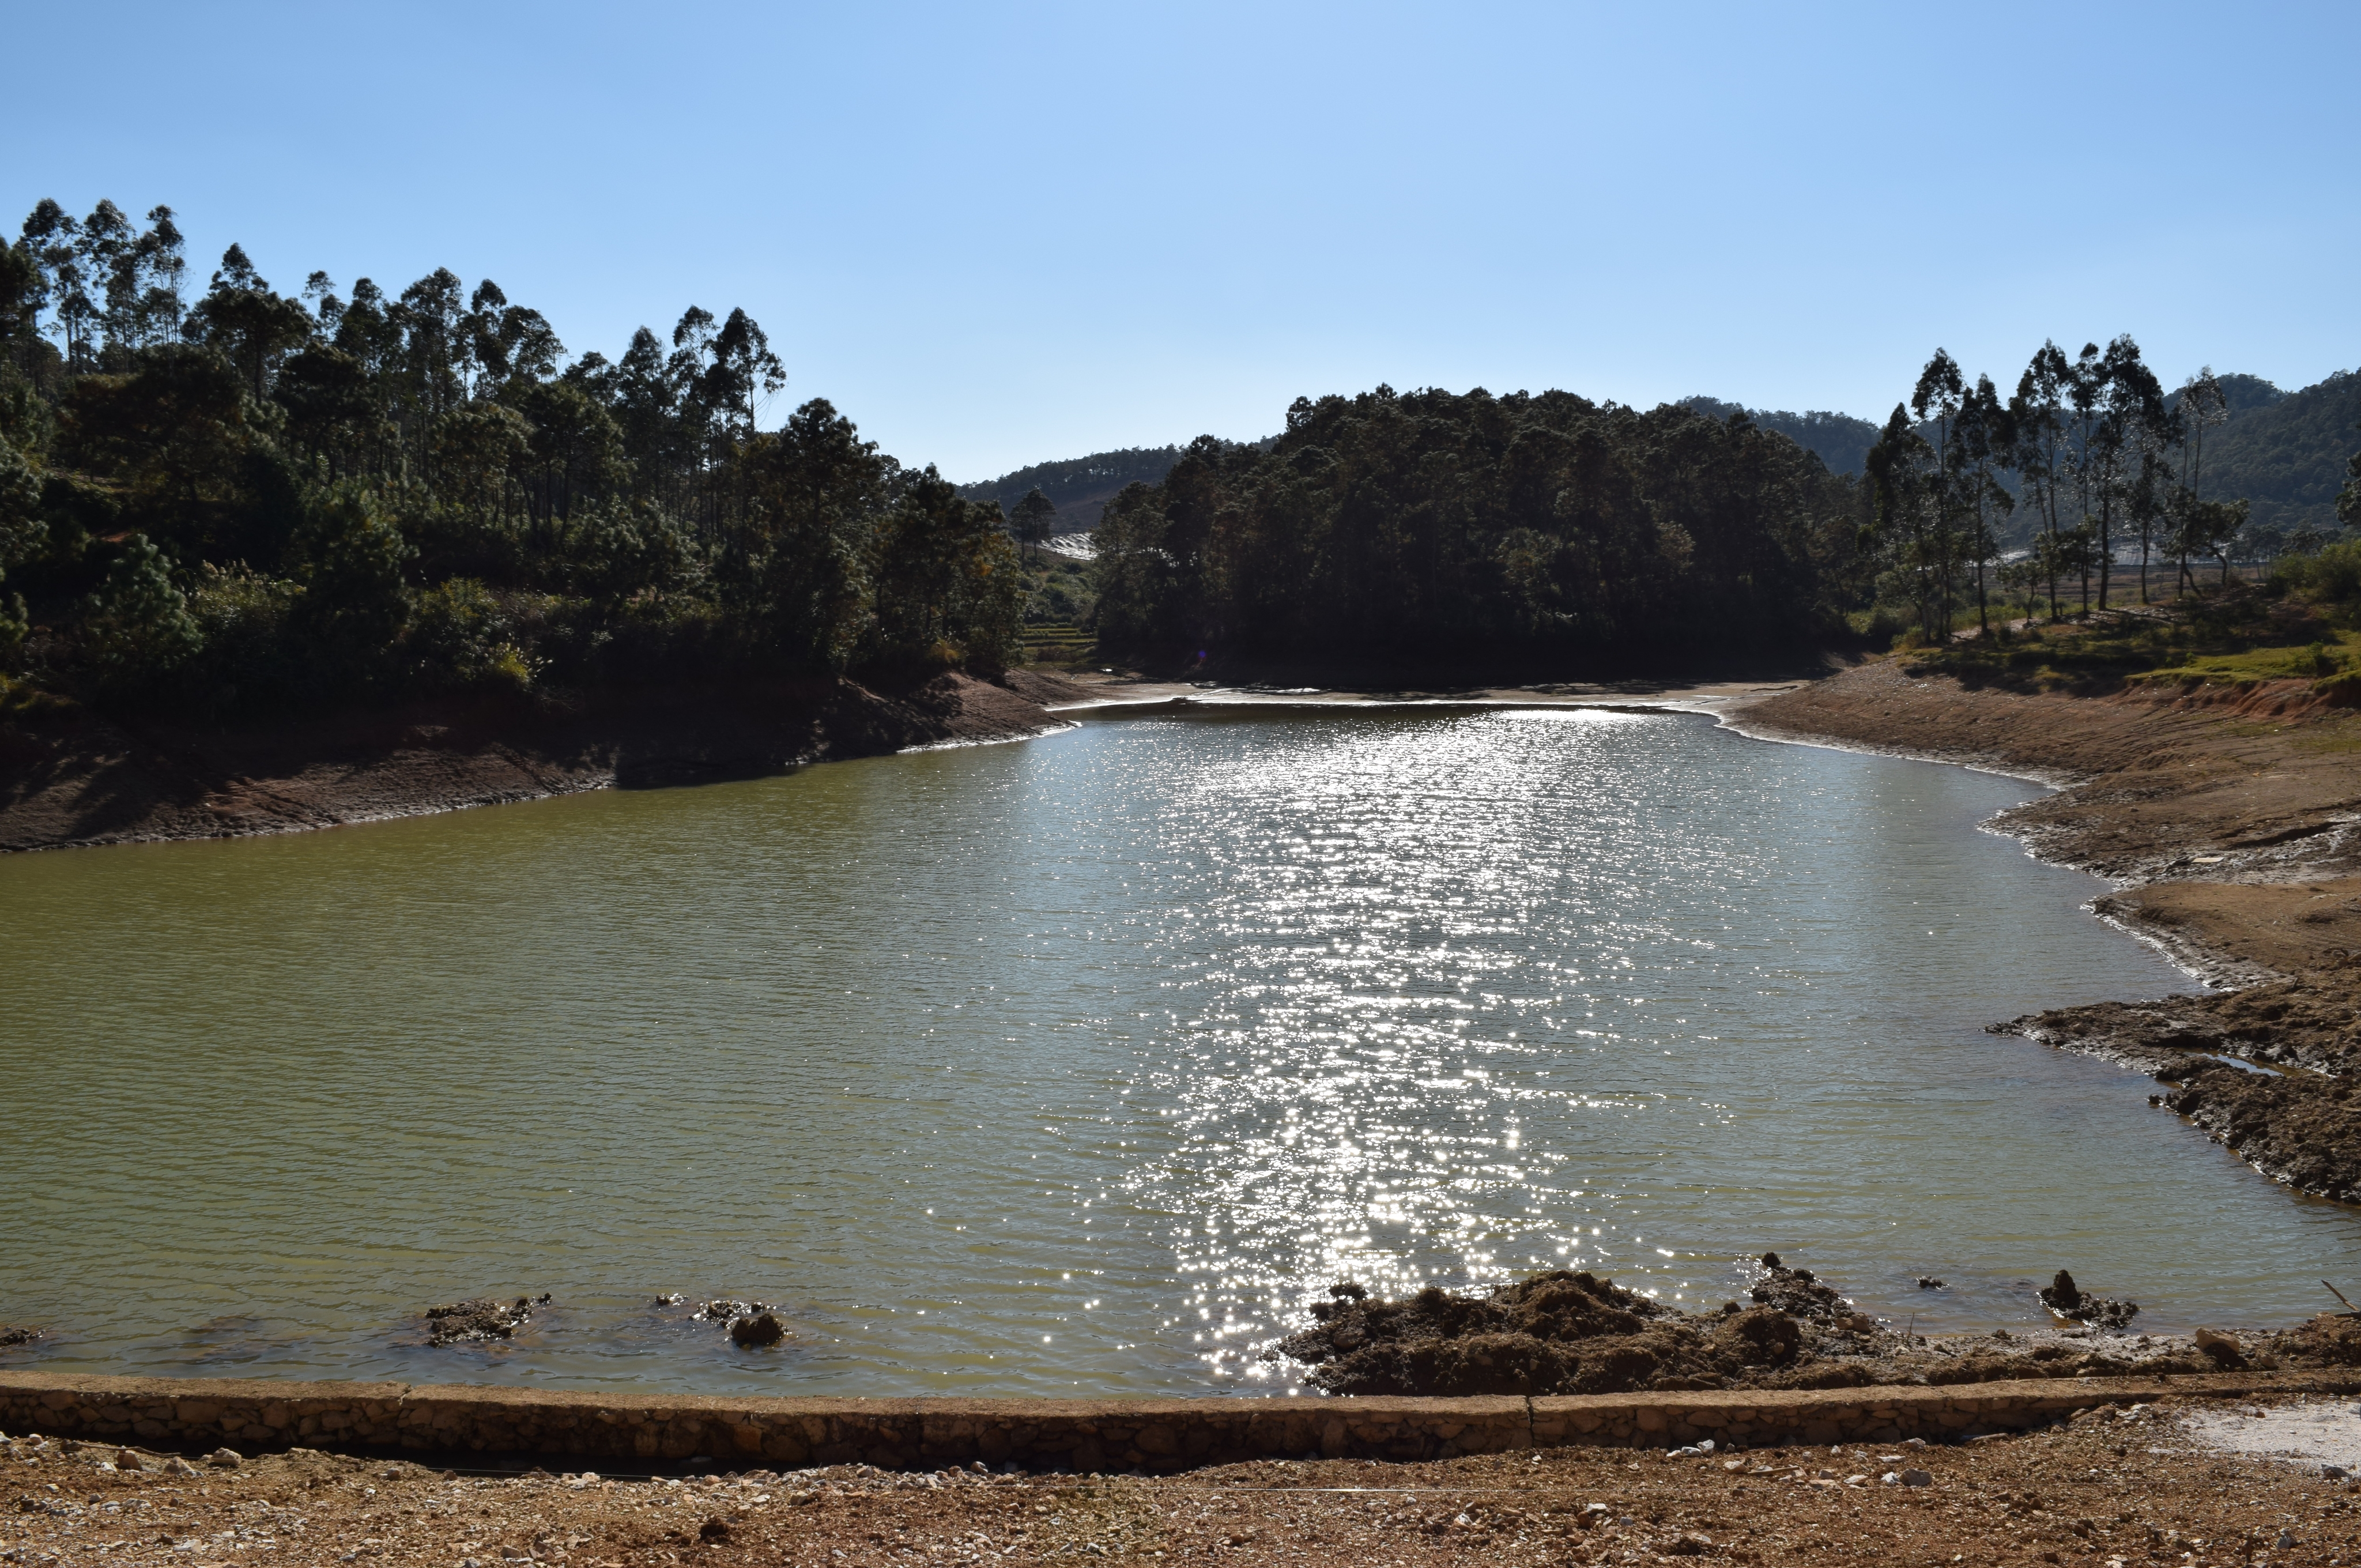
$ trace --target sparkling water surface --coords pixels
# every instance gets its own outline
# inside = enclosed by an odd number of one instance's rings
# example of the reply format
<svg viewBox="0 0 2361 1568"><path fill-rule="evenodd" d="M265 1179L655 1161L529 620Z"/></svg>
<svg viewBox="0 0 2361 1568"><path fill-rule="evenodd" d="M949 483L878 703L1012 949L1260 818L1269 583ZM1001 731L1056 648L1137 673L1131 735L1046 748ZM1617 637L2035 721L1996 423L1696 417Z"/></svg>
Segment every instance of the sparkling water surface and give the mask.
<svg viewBox="0 0 2361 1568"><path fill-rule="evenodd" d="M1975 827L2037 786L1953 768L1746 740L1699 717L1600 711L1263 708L1105 716L1041 740L839 763L770 781L577 797L283 838L57 852L0 860L0 1322L38 1322L51 1337L0 1364L68 1369L846 1394L1294 1392L1294 1371L1262 1355L1340 1277L1388 1293L1579 1266L1691 1306L1738 1295L1743 1258L1773 1247L1894 1321L1943 1330L2037 1323L2031 1284L2062 1265L2160 1329L2308 1316L2356 1255L2361 1215L2290 1196L2160 1109L2124 1070L1982 1031L2037 1007L2191 989L2193 982L2081 907L2103 888ZM547 1292L554 1299L511 1345L428 1349L414 1318L435 1301ZM658 1295L774 1303L795 1335L781 1350L742 1351Z"/></svg>

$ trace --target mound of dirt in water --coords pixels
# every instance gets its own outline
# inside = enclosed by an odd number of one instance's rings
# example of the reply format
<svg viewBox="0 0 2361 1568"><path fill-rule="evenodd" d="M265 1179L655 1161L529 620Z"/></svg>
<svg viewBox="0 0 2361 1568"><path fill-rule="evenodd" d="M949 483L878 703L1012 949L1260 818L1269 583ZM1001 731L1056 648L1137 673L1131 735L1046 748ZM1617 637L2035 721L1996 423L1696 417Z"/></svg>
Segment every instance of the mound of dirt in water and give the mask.
<svg viewBox="0 0 2361 1568"><path fill-rule="evenodd" d="M2139 1310L2136 1303L2102 1299L2080 1290L2070 1271L2062 1269L2056 1272L2051 1284L2038 1291L2039 1299L2049 1310L2067 1320L2114 1329L2125 1328Z"/></svg>
<svg viewBox="0 0 2361 1568"><path fill-rule="evenodd" d="M1315 1325L1283 1341L1277 1353L1311 1366L1306 1382L1333 1394L1425 1396L1590 1394L1751 1387L1813 1389L1904 1384L1944 1385L2084 1376L2173 1375L2219 1370L2222 1355L2180 1337L2110 1333L2104 1322L2036 1332L1929 1339L1875 1323L1826 1282L1766 1253L1751 1309L1734 1303L1690 1314L1585 1273L1552 1272L1510 1284L1486 1295L1462 1295L1432 1287L1403 1301L1372 1300L1359 1286L1341 1285L1312 1310ZM2249 1336L2245 1364L2261 1367L2361 1365L2361 1319L2327 1315L2287 1334ZM2110 1307L2078 1291L2078 1301Z"/></svg>
<svg viewBox="0 0 2361 1568"><path fill-rule="evenodd" d="M424 1315L430 1332L429 1343L437 1346L511 1339L517 1329L531 1318L534 1303L530 1298L519 1297L511 1304L486 1299L473 1299L429 1309ZM545 1293L539 1300L544 1303L551 1299Z"/></svg>
<svg viewBox="0 0 2361 1568"><path fill-rule="evenodd" d="M1776 1253L1763 1253L1760 1261L1766 1273L1752 1288L1752 1299L1794 1319L1828 1323L1848 1322L1855 1317L1853 1307L1834 1289L1817 1279L1811 1270L1787 1267Z"/></svg>
<svg viewBox="0 0 2361 1568"><path fill-rule="evenodd" d="M1334 1393L1429 1395L1608 1393L1643 1388L1723 1387L1742 1375L1784 1366L1797 1355L1805 1332L1793 1319L1770 1307L1741 1310L1733 1302L1712 1314L1688 1315L1585 1273L1555 1271L1501 1288L1487 1297L1459 1295L1431 1287L1406 1301L1368 1300L1357 1287L1335 1287L1334 1299L1313 1308L1316 1326L1284 1342L1283 1354L1316 1367L1307 1381Z"/></svg>

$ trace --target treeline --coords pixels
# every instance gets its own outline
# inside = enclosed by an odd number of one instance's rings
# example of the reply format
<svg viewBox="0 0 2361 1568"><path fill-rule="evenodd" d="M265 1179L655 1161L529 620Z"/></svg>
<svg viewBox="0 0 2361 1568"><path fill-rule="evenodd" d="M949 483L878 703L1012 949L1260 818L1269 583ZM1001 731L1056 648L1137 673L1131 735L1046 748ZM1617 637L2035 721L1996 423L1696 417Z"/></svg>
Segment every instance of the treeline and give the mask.
<svg viewBox="0 0 2361 1568"><path fill-rule="evenodd" d="M1963 603L1990 629L1991 588L1997 584L2045 598L2053 620L2070 600L2079 615L2110 603L2120 558L2137 561L2139 600L2150 599L2150 565L2170 565L2175 593L2196 587L2198 566L2215 562L2226 580L2233 559L2315 554L2334 534L2309 523L2290 532L2256 532L2247 500L2221 498L2218 430L2231 419L2230 392L2208 368L2169 395L2128 334L2073 355L2045 342L2005 397L1987 375L1970 384L1957 361L1938 348L1925 367L1908 400L1896 405L1864 464L1885 569L1878 587L1884 600L1907 603L1924 640L1946 639ZM2029 538L2030 550L2003 568L2004 542L2013 532Z"/></svg>
<svg viewBox="0 0 2361 1568"><path fill-rule="evenodd" d="M1789 439L1761 430L1742 415L1719 421L1673 404L1644 412L1566 393L1398 392L1383 387L1361 396L1298 400L1276 440L1252 448L1201 438L1156 486L1131 485L1109 504L1096 533L1101 648L1160 662L1213 651L1256 659L1518 662L1621 646L1806 643L1833 634L1856 591L1864 508L1861 488Z"/></svg>
<svg viewBox="0 0 2361 1568"><path fill-rule="evenodd" d="M169 702L211 709L461 688L699 676L725 671L917 673L958 664L993 671L1016 652L1022 586L997 505L967 499L931 468L904 468L818 399L766 430L760 415L786 379L761 326L742 312L685 311L666 337L642 326L618 359L568 353L542 313L441 269L393 293L365 278L343 291L323 272L282 294L235 245L193 300L172 212L158 206L137 225L108 202L82 220L44 201L0 257L0 668L110 703Z"/></svg>

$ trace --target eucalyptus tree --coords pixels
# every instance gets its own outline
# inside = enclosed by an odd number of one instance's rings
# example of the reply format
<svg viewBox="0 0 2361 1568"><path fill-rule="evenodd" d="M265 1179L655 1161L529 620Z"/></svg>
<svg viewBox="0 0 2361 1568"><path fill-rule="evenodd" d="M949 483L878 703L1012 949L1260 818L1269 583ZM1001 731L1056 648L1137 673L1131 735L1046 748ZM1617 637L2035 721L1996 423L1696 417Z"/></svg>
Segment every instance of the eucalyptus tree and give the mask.
<svg viewBox="0 0 2361 1568"><path fill-rule="evenodd" d="M147 214L148 229L142 232L133 247L128 277L122 280L128 300L128 320L131 335L141 347L171 341L180 336L186 311L184 243L171 208L159 203Z"/></svg>
<svg viewBox="0 0 2361 1568"><path fill-rule="evenodd" d="M1953 436L1967 398L1962 371L1948 352L1938 347L1922 370L1910 400L1911 411L1921 424L1931 422L1936 428L1930 449L1934 468L1930 495L1932 513L1929 539L1942 641L1949 639L1953 587L1960 555L1954 521L1959 514L1962 455Z"/></svg>
<svg viewBox="0 0 2361 1568"><path fill-rule="evenodd" d="M2159 380L2143 360L2137 344L2127 334L2119 335L2109 344L2107 388L2103 402L2107 437L2103 445L2108 463L2100 531L2102 604L2110 603L2107 593L2114 551L2114 523L2119 514L2130 521L2132 490L2142 467L2150 461L2149 449L2169 427L2168 404Z"/></svg>
<svg viewBox="0 0 2361 1568"><path fill-rule="evenodd" d="M2182 466L2174 510L2178 517L2202 502L2202 464L2206 432L2228 422L2227 396L2209 365L2185 382L2175 403ZM2193 581L2188 564L2191 553L2204 553L2207 522L2191 529L2176 529L2176 535L2182 546L2178 552L2176 596Z"/></svg>
<svg viewBox="0 0 2361 1568"><path fill-rule="evenodd" d="M102 356L108 369L123 369L130 352L164 337L163 326L177 330L177 294L151 285L151 272L159 266L175 273L185 270L179 259L180 237L168 208L154 209L151 221L160 214L163 232L139 231L112 201L102 200L82 226L82 242L88 276L103 282L104 304L99 317L104 342Z"/></svg>
<svg viewBox="0 0 2361 1568"><path fill-rule="evenodd" d="M190 313L189 336L214 345L246 376L252 396L259 402L267 393L269 378L282 359L313 338L315 323L299 301L280 296L258 274L239 245L229 246L204 297Z"/></svg>
<svg viewBox="0 0 2361 1568"><path fill-rule="evenodd" d="M102 313L89 296L81 245L81 224L52 199L41 200L22 225L21 240L39 272L41 303L55 313L51 329L61 342L64 375L70 379L91 367L90 336Z"/></svg>
<svg viewBox="0 0 2361 1568"><path fill-rule="evenodd" d="M2022 491L2037 509L2043 533L2036 552L2046 576L2051 622L2059 620L2058 581L2061 555L2059 548L2060 489L2070 461L2066 444L2068 390L2072 381L2072 365L2052 341L2045 341L2022 375L2008 409L2015 448L2011 460Z"/></svg>
<svg viewBox="0 0 2361 1568"><path fill-rule="evenodd" d="M2002 401L1989 376L1979 376L1974 389L1961 399L1951 426L1950 442L1955 453L1950 466L1960 495L1962 517L1969 521L1967 554L1974 567L1980 636L1991 637L1985 571L2000 552L1993 517L2005 517L2014 511L2015 499L1998 476L2010 466L2016 445L2010 408Z"/></svg>
<svg viewBox="0 0 2361 1568"><path fill-rule="evenodd" d="M2076 493L2077 527L2086 538L2064 554L2080 565L2081 615L2086 620L2091 612L2091 569L2097 564L2093 544L2102 532L2098 516L2099 495L2104 485L2104 403L2107 389L2108 357L2096 343L2086 342L2070 367L2065 387L2070 433L2065 450Z"/></svg>
<svg viewBox="0 0 2361 1568"><path fill-rule="evenodd" d="M39 316L45 301L40 269L28 247L22 242L0 247L0 350L7 353L28 382L32 376L34 350L40 338Z"/></svg>
<svg viewBox="0 0 2361 1568"><path fill-rule="evenodd" d="M1905 405L1897 404L1863 462L1871 494L1875 531L1902 577L1909 584L1921 633L1932 641L1936 635L1936 606L1939 597L1932 582L1936 556L1931 521L1939 486L1935 450L1919 433Z"/></svg>
<svg viewBox="0 0 2361 1568"><path fill-rule="evenodd" d="M733 308L708 345L709 362L700 375L698 393L703 401L721 413L726 437L735 443L750 439L758 427L759 398L774 397L786 386L785 371L762 327L741 308Z"/></svg>
<svg viewBox="0 0 2361 1568"><path fill-rule="evenodd" d="M612 365L589 366L587 358L574 370L608 406L620 429L624 452L632 466L634 489L643 499L660 501L675 511L686 511L676 482L686 459L679 409L684 390L655 333L642 325L634 332L621 358Z"/></svg>

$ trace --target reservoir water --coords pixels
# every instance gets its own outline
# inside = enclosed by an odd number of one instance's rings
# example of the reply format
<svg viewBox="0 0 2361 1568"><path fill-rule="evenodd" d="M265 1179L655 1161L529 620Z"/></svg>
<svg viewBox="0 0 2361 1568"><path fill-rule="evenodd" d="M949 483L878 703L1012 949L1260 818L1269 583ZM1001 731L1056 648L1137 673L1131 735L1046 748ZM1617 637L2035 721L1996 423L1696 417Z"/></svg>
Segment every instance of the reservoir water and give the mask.
<svg viewBox="0 0 2361 1568"><path fill-rule="evenodd" d="M2041 1006L2191 989L2191 981L2082 908L2102 887L1975 827L2036 786L1954 768L1746 740L1699 717L1582 711L1237 708L1100 718L1038 741L844 762L761 782L572 798L281 838L46 853L0 860L0 1322L40 1323L51 1336L5 1365L187 1375L385 1377L835 1394L1291 1391L1293 1376L1260 1354L1340 1277L1388 1292L1578 1266L1693 1306L1741 1294L1743 1259L1773 1247L1894 1321L1956 1330L2039 1321L2031 1282L2068 1266L2086 1287L2142 1302L2141 1328L2290 1321L2318 1309L2361 1245L2361 1215L2289 1195L2159 1109L2124 1070L1982 1030ZM432 1302L546 1292L553 1300L512 1345L428 1349L414 1320ZM795 1338L757 1353L657 1296L774 1303Z"/></svg>

